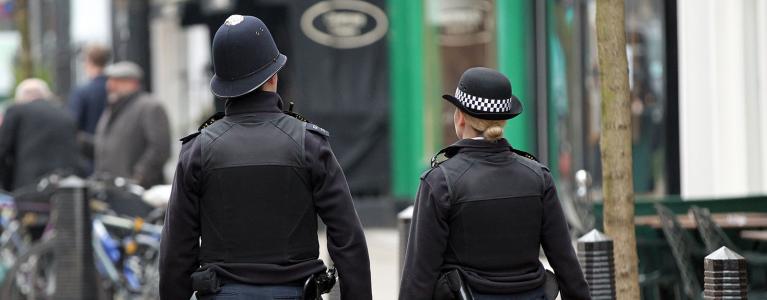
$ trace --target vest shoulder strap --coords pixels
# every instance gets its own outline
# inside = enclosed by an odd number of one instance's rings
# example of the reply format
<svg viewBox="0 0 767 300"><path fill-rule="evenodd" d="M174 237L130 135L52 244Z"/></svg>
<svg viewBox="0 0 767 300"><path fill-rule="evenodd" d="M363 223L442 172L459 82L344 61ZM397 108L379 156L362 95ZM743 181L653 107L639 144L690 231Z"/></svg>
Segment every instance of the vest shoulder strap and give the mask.
<svg viewBox="0 0 767 300"><path fill-rule="evenodd" d="M199 135L202 131L204 129L208 127L217 121L223 118L226 115L222 112L218 112L216 113L210 117L198 127L198 131L190 134L180 139L183 145L184 144L192 140Z"/></svg>

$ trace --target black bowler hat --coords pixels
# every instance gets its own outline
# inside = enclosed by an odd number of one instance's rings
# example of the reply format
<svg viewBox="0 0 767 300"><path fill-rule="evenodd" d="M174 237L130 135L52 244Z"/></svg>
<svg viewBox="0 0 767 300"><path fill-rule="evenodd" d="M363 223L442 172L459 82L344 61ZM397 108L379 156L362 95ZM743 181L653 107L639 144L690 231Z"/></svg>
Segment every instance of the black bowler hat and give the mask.
<svg viewBox="0 0 767 300"><path fill-rule="evenodd" d="M455 95L443 95L443 97L465 113L471 116L482 119L491 120L504 120L513 118L520 114L523 110L522 104L512 93L511 83L507 77L495 70L482 67L477 67L466 70L461 77Z"/></svg>
<svg viewBox="0 0 767 300"><path fill-rule="evenodd" d="M231 98L244 95L255 90L266 82L271 76L275 74L285 65L287 58L279 52L269 30L261 20L252 16L232 15L220 26L213 39L212 48L213 63L215 75L211 81L211 89L213 94L222 98Z"/></svg>

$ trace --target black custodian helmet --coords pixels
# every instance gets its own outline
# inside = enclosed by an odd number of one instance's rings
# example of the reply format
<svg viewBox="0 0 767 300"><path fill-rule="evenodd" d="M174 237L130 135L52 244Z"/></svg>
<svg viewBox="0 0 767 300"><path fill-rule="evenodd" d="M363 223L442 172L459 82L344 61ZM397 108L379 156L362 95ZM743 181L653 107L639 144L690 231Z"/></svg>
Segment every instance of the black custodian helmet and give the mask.
<svg viewBox="0 0 767 300"><path fill-rule="evenodd" d="M262 85L285 65L287 57L280 53L266 25L259 19L253 16L231 15L220 27L213 38L212 47L213 65L215 74L211 81L211 89L213 94L222 98L234 98L250 93Z"/></svg>

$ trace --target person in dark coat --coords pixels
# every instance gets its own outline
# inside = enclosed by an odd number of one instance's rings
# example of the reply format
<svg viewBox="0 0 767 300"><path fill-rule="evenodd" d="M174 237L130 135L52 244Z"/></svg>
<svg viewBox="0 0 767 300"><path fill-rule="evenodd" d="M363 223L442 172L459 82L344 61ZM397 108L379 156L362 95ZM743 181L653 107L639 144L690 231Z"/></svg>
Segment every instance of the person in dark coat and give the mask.
<svg viewBox="0 0 767 300"><path fill-rule="evenodd" d="M107 87L110 94L108 105L98 123L95 138L95 175L100 176L111 176L131 179L146 188L165 183L163 168L170 155L170 131L168 118L163 105L141 89L141 80L143 76L143 72L139 66L131 62L119 62L108 67L105 73L109 77Z"/></svg>
<svg viewBox="0 0 767 300"><path fill-rule="evenodd" d="M15 100L16 104L8 108L0 126L0 182L4 190L14 190L29 185L35 184L43 177L51 173L58 171L71 174L79 172L78 165L75 122L64 108L54 100L53 96L45 82L39 79L26 79L20 83L16 90Z"/></svg>
<svg viewBox="0 0 767 300"><path fill-rule="evenodd" d="M299 116L284 113L282 100L277 92L278 71L285 65L287 58L279 52L266 25L259 19L251 16L231 15L217 31L213 40L212 50L215 75L211 82L212 93L226 101L225 113L212 118L195 133L184 138L163 230L160 255L160 299L188 299L195 290L198 299L303 299L303 284L314 274L324 273L327 267L318 257L317 216L321 217L326 226L329 253L338 271L341 300L372 300L369 257L365 237L344 175L329 144L329 133L318 126L301 120Z"/></svg>
<svg viewBox="0 0 767 300"><path fill-rule="evenodd" d="M548 168L534 160L531 155L512 148L502 136L504 123L522 112L521 102L512 94L509 80L495 70L484 68L471 68L464 73L454 95L444 95L445 99L456 106L454 120L456 135L462 139L441 151L448 159L440 163L436 156L432 167L422 175L414 210L404 265L399 300L428 299L450 299L450 290L445 291L446 279L459 278L465 283L465 291L473 293L475 299L546 299L544 288L546 273L538 257L541 245L555 272L563 299L590 299L588 288L575 254L553 180Z"/></svg>
<svg viewBox="0 0 767 300"><path fill-rule="evenodd" d="M110 58L110 52L108 48L95 44L87 46L84 51L85 57L84 68L89 81L85 84L75 89L70 96L68 105L71 112L77 125L78 133L78 141L80 145L82 155L88 174L93 172L94 147L93 142L93 136L96 132L96 128L107 102L107 92L106 87L107 77L102 73Z"/></svg>
<svg viewBox="0 0 767 300"><path fill-rule="evenodd" d="M85 84L79 87L72 92L69 101L69 108L73 115L77 123L78 130L91 135L95 134L98 121L102 114L107 102L107 93L106 86L107 78L103 71L109 60L110 56L110 52L107 48L97 45L92 45L85 48L85 62L84 67L86 75L90 80Z"/></svg>

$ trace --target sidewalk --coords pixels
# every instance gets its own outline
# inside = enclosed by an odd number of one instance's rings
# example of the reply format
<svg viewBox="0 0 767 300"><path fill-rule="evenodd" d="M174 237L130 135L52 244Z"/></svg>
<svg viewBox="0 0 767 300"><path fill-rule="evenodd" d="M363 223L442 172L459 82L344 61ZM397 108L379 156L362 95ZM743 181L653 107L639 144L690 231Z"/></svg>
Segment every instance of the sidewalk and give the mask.
<svg viewBox="0 0 767 300"><path fill-rule="evenodd" d="M396 229L382 228L375 228L373 229L366 229L365 231L371 262L372 289L375 300L390 300L397 299L399 283L399 248L398 233ZM325 233L320 232L321 252L320 257L326 262L330 261L326 248ZM337 286L329 296L324 298L329 300L338 299Z"/></svg>

